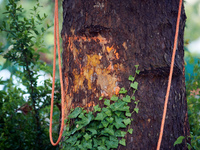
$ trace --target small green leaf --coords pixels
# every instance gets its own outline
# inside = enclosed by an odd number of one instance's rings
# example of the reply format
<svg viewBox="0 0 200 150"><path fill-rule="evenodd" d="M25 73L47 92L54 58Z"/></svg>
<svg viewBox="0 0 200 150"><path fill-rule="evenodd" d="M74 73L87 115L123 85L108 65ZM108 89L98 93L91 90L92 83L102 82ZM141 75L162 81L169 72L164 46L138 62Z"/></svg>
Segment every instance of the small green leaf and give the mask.
<svg viewBox="0 0 200 150"><path fill-rule="evenodd" d="M115 133L115 136L118 137L125 137L125 136L127 132L119 130L118 129Z"/></svg>
<svg viewBox="0 0 200 150"><path fill-rule="evenodd" d="M107 108L106 107L105 111L104 111L107 116L111 116L112 114L111 110ZM103 109L102 108L102 110L103 110Z"/></svg>
<svg viewBox="0 0 200 150"><path fill-rule="evenodd" d="M124 146L126 146L126 142L124 138L123 138L119 141L119 145L120 144Z"/></svg>
<svg viewBox="0 0 200 150"><path fill-rule="evenodd" d="M117 129L122 128L126 128L126 127L123 123L122 121L124 120L121 118L119 118L115 116L115 122L113 123Z"/></svg>
<svg viewBox="0 0 200 150"><path fill-rule="evenodd" d="M82 112L79 116L80 119L81 117L81 120L76 122L78 126L77 130L79 130L88 124L93 120L93 116L92 112L89 112L88 115L87 113L85 117L83 113Z"/></svg>
<svg viewBox="0 0 200 150"><path fill-rule="evenodd" d="M127 103L123 101L119 100L118 101L114 103L109 107L113 110L111 111L128 111L130 107L125 105L127 104Z"/></svg>
<svg viewBox="0 0 200 150"><path fill-rule="evenodd" d="M102 129L102 134L105 134L106 133L110 135L114 135L113 124L112 126L110 125L109 127L104 129L103 131Z"/></svg>
<svg viewBox="0 0 200 150"><path fill-rule="evenodd" d="M114 120L115 119L111 117L107 117L106 120L110 123L112 123Z"/></svg>
<svg viewBox="0 0 200 150"><path fill-rule="evenodd" d="M126 94L127 92L127 91L124 87L120 89L119 93L122 94Z"/></svg>
<svg viewBox="0 0 200 150"><path fill-rule="evenodd" d="M139 65L135 65L136 71L138 69Z"/></svg>
<svg viewBox="0 0 200 150"><path fill-rule="evenodd" d="M135 109L134 107L134 110L137 114L139 110L139 109L137 106Z"/></svg>
<svg viewBox="0 0 200 150"><path fill-rule="evenodd" d="M110 106L110 100L106 99L104 102L104 105L109 106Z"/></svg>
<svg viewBox="0 0 200 150"><path fill-rule="evenodd" d="M125 114L127 117L131 117L132 114L130 112L126 112Z"/></svg>
<svg viewBox="0 0 200 150"><path fill-rule="evenodd" d="M93 135L97 134L97 131L95 129L91 128L87 128L86 130L90 131L92 134Z"/></svg>
<svg viewBox="0 0 200 150"><path fill-rule="evenodd" d="M123 121L126 126L129 124L130 126L131 122L130 118L126 118L128 119L124 119Z"/></svg>
<svg viewBox="0 0 200 150"><path fill-rule="evenodd" d="M140 72L140 70L136 70L136 74L139 74Z"/></svg>
<svg viewBox="0 0 200 150"><path fill-rule="evenodd" d="M129 103L130 102L131 102L130 96L128 95L125 96L127 97L123 97L122 100Z"/></svg>
<svg viewBox="0 0 200 150"><path fill-rule="evenodd" d="M96 120L103 120L106 116L107 115L103 112L99 112L101 113L97 113L97 115L95 119Z"/></svg>
<svg viewBox="0 0 200 150"><path fill-rule="evenodd" d="M92 149L92 139L91 139L86 142L85 140L83 143L83 147L80 145L78 145L82 147L79 148L84 149L82 148L87 149Z"/></svg>
<svg viewBox="0 0 200 150"><path fill-rule="evenodd" d="M185 139L185 137L183 136L179 136L175 142L174 141L174 146L182 143L183 139Z"/></svg>
<svg viewBox="0 0 200 150"><path fill-rule="evenodd" d="M103 98L104 97L99 97L99 100L102 100Z"/></svg>
<svg viewBox="0 0 200 150"><path fill-rule="evenodd" d="M135 96L132 96L131 99L134 100L135 100Z"/></svg>
<svg viewBox="0 0 200 150"><path fill-rule="evenodd" d="M118 99L119 98L115 95L114 94L111 98L112 101L117 101Z"/></svg>
<svg viewBox="0 0 200 150"><path fill-rule="evenodd" d="M99 111L100 113L101 109L99 106L99 104L97 104L97 105L92 108L94 108L94 112L95 112Z"/></svg>
<svg viewBox="0 0 200 150"><path fill-rule="evenodd" d="M129 80L133 82L135 79L131 74L128 79Z"/></svg>
<svg viewBox="0 0 200 150"><path fill-rule="evenodd" d="M125 136L127 132L123 131L121 131L121 136L124 137Z"/></svg>
<svg viewBox="0 0 200 150"><path fill-rule="evenodd" d="M91 134L90 136L87 132L84 136L84 137L87 142L90 138L91 140Z"/></svg>
<svg viewBox="0 0 200 150"><path fill-rule="evenodd" d="M137 90L138 88L138 82L133 82L135 83L131 83L130 86L131 87Z"/></svg>
<svg viewBox="0 0 200 150"><path fill-rule="evenodd" d="M104 127L107 127L109 123L110 122L108 122L105 120L101 121L101 122Z"/></svg>
<svg viewBox="0 0 200 150"><path fill-rule="evenodd" d="M76 107L74 111L67 117L70 118L75 118L82 112L82 108L78 107Z"/></svg>
<svg viewBox="0 0 200 150"><path fill-rule="evenodd" d="M112 141L114 140L106 140L106 145L108 149L115 148L119 147L118 146L118 140Z"/></svg>
<svg viewBox="0 0 200 150"><path fill-rule="evenodd" d="M115 111L115 113L118 117L123 113L121 111Z"/></svg>
<svg viewBox="0 0 200 150"><path fill-rule="evenodd" d="M139 101L140 100L133 102L137 105L138 105Z"/></svg>
<svg viewBox="0 0 200 150"><path fill-rule="evenodd" d="M128 129L128 131L131 135L133 133L133 129L131 128L132 129Z"/></svg>

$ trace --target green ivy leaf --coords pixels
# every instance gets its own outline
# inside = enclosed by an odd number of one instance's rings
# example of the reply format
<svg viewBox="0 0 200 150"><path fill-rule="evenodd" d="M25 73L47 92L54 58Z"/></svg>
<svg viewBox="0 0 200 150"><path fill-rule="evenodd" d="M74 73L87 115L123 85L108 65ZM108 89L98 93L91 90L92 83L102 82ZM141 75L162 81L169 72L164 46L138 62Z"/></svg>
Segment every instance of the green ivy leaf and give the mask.
<svg viewBox="0 0 200 150"><path fill-rule="evenodd" d="M84 136L84 137L87 142L90 138L91 140L91 134L90 136L87 132Z"/></svg>
<svg viewBox="0 0 200 150"><path fill-rule="evenodd" d="M119 100L118 101L114 103L109 107L113 110L111 111L128 111L130 107L129 106L125 106L126 104L126 102Z"/></svg>
<svg viewBox="0 0 200 150"><path fill-rule="evenodd" d="M130 126L131 122L130 118L126 118L128 119L124 119L123 121L126 126L129 124Z"/></svg>
<svg viewBox="0 0 200 150"><path fill-rule="evenodd" d="M78 140L75 144L74 146L76 146L80 145L80 140Z"/></svg>
<svg viewBox="0 0 200 150"><path fill-rule="evenodd" d="M76 107L74 111L67 117L70 118L75 118L82 112L82 108L78 107Z"/></svg>
<svg viewBox="0 0 200 150"><path fill-rule="evenodd" d="M113 123L114 119L115 118L109 117L106 118L106 119L109 123Z"/></svg>
<svg viewBox="0 0 200 150"><path fill-rule="evenodd" d="M131 99L134 100L135 100L135 96L132 96Z"/></svg>
<svg viewBox="0 0 200 150"><path fill-rule="evenodd" d="M115 111L115 113L117 116L118 117L123 113L120 111Z"/></svg>
<svg viewBox="0 0 200 150"><path fill-rule="evenodd" d="M109 106L110 106L110 100L106 99L104 102L104 105Z"/></svg>
<svg viewBox="0 0 200 150"><path fill-rule="evenodd" d="M185 137L183 136L179 136L175 142L174 141L174 146L182 143L183 139L185 139Z"/></svg>
<svg viewBox="0 0 200 150"><path fill-rule="evenodd" d="M95 119L96 120L103 120L106 116L107 115L103 112L99 112L101 113L97 113L97 115Z"/></svg>
<svg viewBox="0 0 200 150"><path fill-rule="evenodd" d="M108 108L102 108L102 110L107 116L111 116L112 114L111 110Z"/></svg>
<svg viewBox="0 0 200 150"><path fill-rule="evenodd" d="M119 141L119 145L120 144L124 146L126 146L126 142L124 138L123 138Z"/></svg>
<svg viewBox="0 0 200 150"><path fill-rule="evenodd" d="M135 65L136 71L138 69L139 65Z"/></svg>
<svg viewBox="0 0 200 150"><path fill-rule="evenodd" d="M107 127L109 124L110 123L105 120L104 120L102 121L101 122L104 127Z"/></svg>
<svg viewBox="0 0 200 150"><path fill-rule="evenodd" d="M103 98L104 97L99 97L99 100L102 100Z"/></svg>
<svg viewBox="0 0 200 150"><path fill-rule="evenodd" d="M135 79L131 74L128 79L128 80L133 82Z"/></svg>
<svg viewBox="0 0 200 150"><path fill-rule="evenodd" d="M118 139L114 140L115 141L111 140L106 140L106 145L108 149L115 148L119 147L118 146Z"/></svg>
<svg viewBox="0 0 200 150"><path fill-rule="evenodd" d="M97 134L97 131L95 129L91 128L87 128L86 130L90 131L92 134L93 135Z"/></svg>
<svg viewBox="0 0 200 150"><path fill-rule="evenodd" d="M127 132L123 131L121 131L121 136L124 137L125 136Z"/></svg>
<svg viewBox="0 0 200 150"><path fill-rule="evenodd" d="M83 146L82 148L80 144L79 146L81 147L78 148L83 149L84 146L84 149L92 149L92 139L88 140L87 142L85 141L83 142Z"/></svg>
<svg viewBox="0 0 200 150"><path fill-rule="evenodd" d="M137 106L135 109L134 107L134 110L137 114L139 110L139 109Z"/></svg>
<svg viewBox="0 0 200 150"><path fill-rule="evenodd" d="M92 112L88 112L90 113L86 114L86 116L82 115L83 114L82 112L79 116L80 119L81 117L81 120L76 122L78 127L77 126L77 130L79 130L85 126L90 123L93 118L93 116Z"/></svg>
<svg viewBox="0 0 200 150"><path fill-rule="evenodd" d="M77 139L77 137L75 136L71 136L70 138L65 141L65 142L70 144L73 145L76 143Z"/></svg>
<svg viewBox="0 0 200 150"><path fill-rule="evenodd" d="M123 87L122 87L119 92L121 94L126 94L127 92L127 90Z"/></svg>
<svg viewBox="0 0 200 150"><path fill-rule="evenodd" d="M125 96L127 97L123 97L122 100L129 103L130 102L131 102L130 96L128 95Z"/></svg>
<svg viewBox="0 0 200 150"><path fill-rule="evenodd" d="M115 95L114 94L111 98L112 101L117 101L118 99L119 98Z"/></svg>
<svg viewBox="0 0 200 150"><path fill-rule="evenodd" d="M104 134L106 133L110 135L114 135L113 125L111 125L107 128L104 129L104 131L103 129L101 133Z"/></svg>
<svg viewBox="0 0 200 150"><path fill-rule="evenodd" d="M113 123L117 129L122 128L126 128L126 126L122 123L123 119L121 118L119 118L115 116L115 122Z"/></svg>
<svg viewBox="0 0 200 150"><path fill-rule="evenodd" d="M130 112L126 112L125 114L127 117L131 117L132 114Z"/></svg>
<svg viewBox="0 0 200 150"><path fill-rule="evenodd" d="M124 134L124 131L118 130L115 132L115 136L118 137L124 137L126 135L126 131Z"/></svg>
<svg viewBox="0 0 200 150"><path fill-rule="evenodd" d="M94 143L93 147L96 148L100 145L101 145L101 140L94 138L93 139L93 143Z"/></svg>
<svg viewBox="0 0 200 150"><path fill-rule="evenodd" d="M132 86L132 88L137 90L138 88L138 82L133 82L135 83L131 83L130 86L131 88Z"/></svg>
<svg viewBox="0 0 200 150"><path fill-rule="evenodd" d="M128 129L128 131L131 135L133 133L133 129L131 128L132 129Z"/></svg>
<svg viewBox="0 0 200 150"><path fill-rule="evenodd" d="M94 112L95 112L99 111L100 113L101 109L99 106L99 104L97 104L97 105L92 108L94 108Z"/></svg>
<svg viewBox="0 0 200 150"><path fill-rule="evenodd" d="M139 74L140 72L140 70L136 70L136 74Z"/></svg>

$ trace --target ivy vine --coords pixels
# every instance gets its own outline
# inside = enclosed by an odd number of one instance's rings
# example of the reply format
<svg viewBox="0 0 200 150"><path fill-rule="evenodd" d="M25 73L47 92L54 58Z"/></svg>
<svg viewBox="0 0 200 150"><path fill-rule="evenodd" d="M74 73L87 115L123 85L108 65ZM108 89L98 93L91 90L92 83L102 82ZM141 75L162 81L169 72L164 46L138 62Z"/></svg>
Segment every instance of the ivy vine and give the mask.
<svg viewBox="0 0 200 150"><path fill-rule="evenodd" d="M135 93L138 88L138 84L135 80L136 75L141 71L138 69L138 65L135 65L136 69L134 76L130 75L128 79L130 82L130 88L128 89L133 91L131 95L128 95L127 91L124 87L119 90L120 97L114 95L109 99L104 98L104 102L104 107L102 108L97 105L93 107L93 111L88 112L81 107L77 107L73 110L72 110L70 114L66 120L67 127L63 134L65 138L62 144L62 150L84 150L88 149L97 150L106 150L113 149L117 148L119 144L126 146L126 141L124 137L127 133L132 134L133 130L130 126L132 121L131 117L134 112L138 113L139 109L138 106L139 100L135 100ZM131 113L130 108L128 104L132 102L130 101L134 101L135 107ZM100 96L99 101L103 100Z"/></svg>

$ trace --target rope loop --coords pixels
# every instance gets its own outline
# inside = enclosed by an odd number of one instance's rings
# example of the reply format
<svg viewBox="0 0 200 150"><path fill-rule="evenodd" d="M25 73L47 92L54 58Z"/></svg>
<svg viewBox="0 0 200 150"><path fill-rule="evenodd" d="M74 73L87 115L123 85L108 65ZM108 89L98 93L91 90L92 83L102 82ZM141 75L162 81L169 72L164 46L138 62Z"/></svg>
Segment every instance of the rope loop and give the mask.
<svg viewBox="0 0 200 150"><path fill-rule="evenodd" d="M50 124L49 131L50 141L53 146L56 146L60 142L62 135L64 127L64 96L63 81L61 67L60 47L59 34L59 28L58 11L58 0L55 0L55 4L54 21L54 51L53 68L53 79L52 88L51 101L50 118ZM53 113L54 99L54 95L55 79L56 61L56 43L57 45L58 51L59 69L60 80L61 90L61 115L62 113L61 120L61 126L59 135L58 139L56 143L53 142L52 133L52 119Z"/></svg>

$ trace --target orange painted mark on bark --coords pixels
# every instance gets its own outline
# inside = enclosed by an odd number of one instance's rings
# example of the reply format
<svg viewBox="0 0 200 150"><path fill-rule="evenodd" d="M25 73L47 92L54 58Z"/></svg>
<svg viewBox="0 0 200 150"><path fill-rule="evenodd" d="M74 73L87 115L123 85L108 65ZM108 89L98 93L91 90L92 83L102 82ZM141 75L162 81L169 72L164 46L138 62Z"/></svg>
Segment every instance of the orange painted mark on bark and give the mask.
<svg viewBox="0 0 200 150"><path fill-rule="evenodd" d="M127 47L126 42L122 42L124 43L122 44L125 49L126 51L127 49Z"/></svg>
<svg viewBox="0 0 200 150"><path fill-rule="evenodd" d="M113 65L111 61L110 60L110 65L106 68L109 70L113 70Z"/></svg>
<svg viewBox="0 0 200 150"><path fill-rule="evenodd" d="M113 66L113 60L115 59L119 59L119 54L115 48L114 50L114 45L109 46L105 45L110 43L110 40L105 38L100 35L93 37L77 36L74 34L76 30L71 30L72 36L65 36L68 41L68 47L67 47L72 53L74 57L74 62L77 64L78 68L73 68L72 75L73 73L74 80L73 89L73 93L75 93L79 91L79 89L86 90L90 90L95 91L95 90L92 86L95 84L101 88L101 96L111 96L114 94L119 94L120 87L116 84L119 80L113 70L117 71L116 72L125 70L123 64L114 64ZM83 59L84 57L84 61L78 59L79 54L82 50L85 51L86 47L84 43L85 42L92 42L90 41L94 41L102 47L101 52L102 53L96 54L89 54L91 55L84 54ZM106 59L110 61L110 64L106 69L100 61L102 57L106 57ZM89 105L86 100L85 106L86 105L91 106ZM77 43L79 44L79 48L76 47ZM103 53L105 56L100 55ZM77 70L81 70L80 72ZM83 61L84 63L80 62Z"/></svg>
<svg viewBox="0 0 200 150"><path fill-rule="evenodd" d="M120 90L120 87L118 85L115 89L115 94L118 95Z"/></svg>
<svg viewBox="0 0 200 150"><path fill-rule="evenodd" d="M117 53L115 53L116 58L119 59L119 54Z"/></svg>
<svg viewBox="0 0 200 150"><path fill-rule="evenodd" d="M99 54L99 61L102 57L101 54L100 56Z"/></svg>
<svg viewBox="0 0 200 150"><path fill-rule="evenodd" d="M92 107L90 106L94 107L95 106L94 101L90 101L87 105L88 107Z"/></svg>
<svg viewBox="0 0 200 150"><path fill-rule="evenodd" d="M81 68L83 72L83 73L80 74L78 73L76 68L73 69L73 75L75 79L74 82L74 87L76 93L80 87L81 90L82 89L84 80L87 80L87 85L89 90L92 89L92 80L95 70L95 69L100 63L99 59L99 55L86 55L87 57L87 62L86 66L85 66Z"/></svg>
<svg viewBox="0 0 200 150"><path fill-rule="evenodd" d="M113 51L113 46L110 47L108 46L107 45L106 49L109 54L112 49Z"/></svg>

